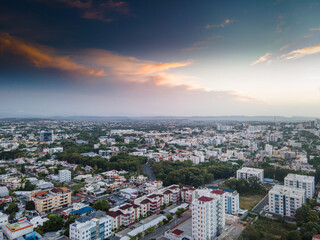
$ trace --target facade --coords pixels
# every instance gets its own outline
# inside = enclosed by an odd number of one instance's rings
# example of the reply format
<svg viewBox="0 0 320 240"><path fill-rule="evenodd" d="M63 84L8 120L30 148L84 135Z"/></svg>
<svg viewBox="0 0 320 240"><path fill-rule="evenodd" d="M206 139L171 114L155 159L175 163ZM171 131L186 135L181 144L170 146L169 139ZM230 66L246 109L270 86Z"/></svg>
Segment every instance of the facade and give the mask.
<svg viewBox="0 0 320 240"><path fill-rule="evenodd" d="M264 178L264 170L262 169L254 168L244 167L241 169L237 170L237 179L245 179L247 180L252 177L257 177L263 184Z"/></svg>
<svg viewBox="0 0 320 240"><path fill-rule="evenodd" d="M194 195L196 196L201 196L193 200L192 205L192 236L194 240L203 240L212 239L217 236L221 234L225 226L225 206L224 191L218 190L211 191L209 190L201 190Z"/></svg>
<svg viewBox="0 0 320 240"><path fill-rule="evenodd" d="M239 209L239 193L236 191L231 191L225 190L225 213L235 215L238 213Z"/></svg>
<svg viewBox="0 0 320 240"><path fill-rule="evenodd" d="M10 240L16 239L32 232L33 232L34 226L25 218L21 218L23 219L18 220L18 222L10 224L7 225L2 228L4 235Z"/></svg>
<svg viewBox="0 0 320 240"><path fill-rule="evenodd" d="M59 170L59 181L62 182L70 182L71 180L71 171L67 170Z"/></svg>
<svg viewBox="0 0 320 240"><path fill-rule="evenodd" d="M4 226L8 224L8 216L5 214L1 212L0 213L0 227Z"/></svg>
<svg viewBox="0 0 320 240"><path fill-rule="evenodd" d="M269 192L269 210L270 212L284 216L294 217L295 211L303 205L306 201L305 194L305 190L303 189L294 188L286 186L279 185L275 185Z"/></svg>
<svg viewBox="0 0 320 240"><path fill-rule="evenodd" d="M98 211L96 212L91 214L87 216L79 217L81 218L76 219L75 223L69 225L69 238L72 240L103 240L111 236L112 230L111 218L104 213L105 212Z"/></svg>
<svg viewBox="0 0 320 240"><path fill-rule="evenodd" d="M40 134L40 142L53 142L54 139L53 132L51 132L41 131Z"/></svg>
<svg viewBox="0 0 320 240"><path fill-rule="evenodd" d="M296 188L305 189L306 198L311 199L313 198L315 191L315 180L314 176L309 176L294 174L289 174L285 177L284 181L284 185L290 187Z"/></svg>
<svg viewBox="0 0 320 240"><path fill-rule="evenodd" d="M4 197L9 196L9 191L7 187L0 187L0 197Z"/></svg>
<svg viewBox="0 0 320 240"><path fill-rule="evenodd" d="M33 191L30 196L30 199L35 202L35 205L36 209L41 215L61 208L70 206L71 204L71 190L64 187L60 187L62 188L52 188L51 190L41 191Z"/></svg>

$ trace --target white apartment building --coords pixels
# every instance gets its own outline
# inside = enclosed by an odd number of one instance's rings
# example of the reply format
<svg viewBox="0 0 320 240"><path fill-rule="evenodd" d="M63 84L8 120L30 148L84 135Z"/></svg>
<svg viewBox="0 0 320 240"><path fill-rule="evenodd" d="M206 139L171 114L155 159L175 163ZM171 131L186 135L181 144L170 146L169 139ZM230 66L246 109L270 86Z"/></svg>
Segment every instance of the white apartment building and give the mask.
<svg viewBox="0 0 320 240"><path fill-rule="evenodd" d="M5 226L8 224L8 215L4 214L5 213L0 212L0 227Z"/></svg>
<svg viewBox="0 0 320 240"><path fill-rule="evenodd" d="M70 223L69 232L69 238L72 240L89 240L93 239L98 240L103 240L111 236L111 218L104 213L100 211L96 211L98 212L93 213L88 216L84 216L77 219L76 219L75 223L71 224Z"/></svg>
<svg viewBox="0 0 320 240"><path fill-rule="evenodd" d="M67 170L59 170L59 181L62 182L70 182L71 180L71 171Z"/></svg>
<svg viewBox="0 0 320 240"><path fill-rule="evenodd" d="M284 216L294 217L294 216L296 209L300 208L306 201L305 194L305 190L296 188L279 185L275 185L269 192L269 210L270 212Z"/></svg>
<svg viewBox="0 0 320 240"><path fill-rule="evenodd" d="M241 169L237 170L237 179L244 179L248 180L250 178L255 176L259 178L262 183L264 182L264 170L262 169L254 168L244 167Z"/></svg>
<svg viewBox="0 0 320 240"><path fill-rule="evenodd" d="M212 239L217 236L221 234L225 226L225 206L224 191L218 190L214 190L217 191L213 193L208 190L196 190L195 196L203 195L193 200L192 205L192 236L194 240L203 240Z"/></svg>
<svg viewBox="0 0 320 240"><path fill-rule="evenodd" d="M310 176L294 174L289 174L285 177L284 181L284 185L290 187L298 188L301 189L305 189L305 192L306 198L311 199L313 198L315 191L315 180L314 176Z"/></svg>
<svg viewBox="0 0 320 240"><path fill-rule="evenodd" d="M273 153L273 146L268 144L265 145L265 150L267 154L267 155L271 157Z"/></svg>
<svg viewBox="0 0 320 240"><path fill-rule="evenodd" d="M230 191L224 190L225 192L225 213L235 215L238 213L239 209L239 193L236 191Z"/></svg>

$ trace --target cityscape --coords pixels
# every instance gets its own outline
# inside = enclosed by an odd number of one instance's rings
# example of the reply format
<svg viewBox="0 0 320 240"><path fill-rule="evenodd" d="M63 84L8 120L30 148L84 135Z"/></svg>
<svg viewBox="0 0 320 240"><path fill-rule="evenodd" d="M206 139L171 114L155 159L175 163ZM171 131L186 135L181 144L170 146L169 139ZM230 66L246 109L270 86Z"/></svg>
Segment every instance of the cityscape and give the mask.
<svg viewBox="0 0 320 240"><path fill-rule="evenodd" d="M319 69L320 43L320 2L316 0L201 0L12 0L0 2L0 240L320 240L320 73Z"/></svg>

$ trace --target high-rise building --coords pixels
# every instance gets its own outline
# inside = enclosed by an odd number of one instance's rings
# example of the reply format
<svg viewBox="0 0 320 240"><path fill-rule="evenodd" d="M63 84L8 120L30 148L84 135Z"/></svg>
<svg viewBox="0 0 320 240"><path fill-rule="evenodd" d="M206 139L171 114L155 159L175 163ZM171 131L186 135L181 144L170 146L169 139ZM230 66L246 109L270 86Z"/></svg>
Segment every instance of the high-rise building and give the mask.
<svg viewBox="0 0 320 240"><path fill-rule="evenodd" d="M71 180L71 171L67 170L59 170L59 181L62 182L70 182Z"/></svg>
<svg viewBox="0 0 320 240"><path fill-rule="evenodd" d="M217 236L221 234L225 226L225 200L224 191L218 190L214 190L212 191L207 189L205 190L196 190L194 194L196 198L192 201L192 236L194 240L203 240L212 239Z"/></svg>
<svg viewBox="0 0 320 240"><path fill-rule="evenodd" d="M296 210L302 206L306 201L305 194L305 190L296 188L279 185L275 185L269 192L269 210L270 212L284 216L294 217L295 213Z"/></svg>
<svg viewBox="0 0 320 240"><path fill-rule="evenodd" d="M311 199L313 198L315 191L315 180L314 176L310 176L294 174L289 174L285 177L284 181L284 185L290 187L298 188L301 189L305 189L305 192L306 198Z"/></svg>
<svg viewBox="0 0 320 240"><path fill-rule="evenodd" d="M53 131L50 132L42 131L40 133L40 142L53 142L54 140L54 136Z"/></svg>
<svg viewBox="0 0 320 240"><path fill-rule="evenodd" d="M264 170L262 169L254 168L244 167L241 169L237 170L237 179L245 179L247 180L252 177L257 177L263 184L264 180Z"/></svg>
<svg viewBox="0 0 320 240"><path fill-rule="evenodd" d="M267 154L267 155L271 157L273 153L273 146L268 144L265 145L265 150Z"/></svg>
<svg viewBox="0 0 320 240"><path fill-rule="evenodd" d="M76 219L75 223L69 225L69 238L72 240L102 240L106 239L111 236L112 231L111 224L111 218L101 211L97 211L87 216L79 217L81 218Z"/></svg>
<svg viewBox="0 0 320 240"><path fill-rule="evenodd" d="M236 215L238 213L239 209L239 193L236 191L229 189L224 189L225 193L225 212L228 214Z"/></svg>

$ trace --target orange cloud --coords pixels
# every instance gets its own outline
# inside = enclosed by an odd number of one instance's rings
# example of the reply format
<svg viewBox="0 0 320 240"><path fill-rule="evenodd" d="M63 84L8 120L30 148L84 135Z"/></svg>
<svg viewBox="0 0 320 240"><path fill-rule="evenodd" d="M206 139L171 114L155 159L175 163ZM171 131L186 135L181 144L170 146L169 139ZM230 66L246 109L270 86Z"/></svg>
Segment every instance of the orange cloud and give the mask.
<svg viewBox="0 0 320 240"><path fill-rule="evenodd" d="M14 37L6 33L0 33L0 51L5 51L21 56L29 61L34 64L34 66L41 68L53 68L68 71L78 72L78 73L87 75L96 76L104 76L105 74L103 69L96 69L87 67L83 65L78 64L72 60L71 60L69 56L59 56L51 49L42 46L38 46L25 42Z"/></svg>
<svg viewBox="0 0 320 240"><path fill-rule="evenodd" d="M260 57L255 61L250 64L250 66L257 65L255 64L261 63L266 61L270 58L271 54L272 53L266 53L266 54Z"/></svg>
<svg viewBox="0 0 320 240"><path fill-rule="evenodd" d="M175 68L182 67L190 65L193 62L191 61L187 61L185 62L180 62L162 63L148 64L144 65L135 72L132 74L141 74L145 75L152 74L158 72L166 71Z"/></svg>
<svg viewBox="0 0 320 240"><path fill-rule="evenodd" d="M96 2L92 0L80 1L82 0L55 0L55 1L64 3L72 7L76 8L83 9L82 18L96 20L98 20L106 22L110 22L114 20L114 18L110 15L114 15L111 13L118 13L128 15L130 14L130 10L128 5L127 2L123 1L117 1L111 0ZM49 3L53 1L45 0L39 0L42 1L46 1Z"/></svg>
<svg viewBox="0 0 320 240"><path fill-rule="evenodd" d="M299 49L291 51L291 52L282 55L281 58L286 60L290 60L300 58L309 55L320 53L320 45L314 45L316 46L312 46Z"/></svg>
<svg viewBox="0 0 320 240"><path fill-rule="evenodd" d="M217 25L215 24L211 24L213 25L208 24L204 27L207 29L220 28L222 28L231 23L232 21L231 19L227 19L222 23Z"/></svg>

